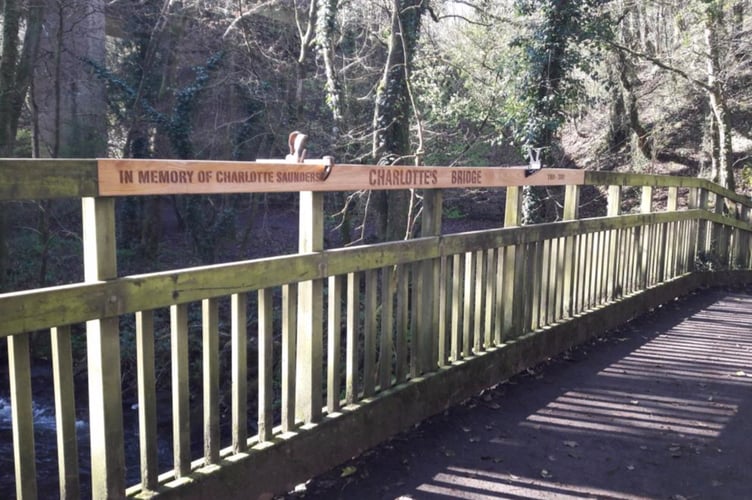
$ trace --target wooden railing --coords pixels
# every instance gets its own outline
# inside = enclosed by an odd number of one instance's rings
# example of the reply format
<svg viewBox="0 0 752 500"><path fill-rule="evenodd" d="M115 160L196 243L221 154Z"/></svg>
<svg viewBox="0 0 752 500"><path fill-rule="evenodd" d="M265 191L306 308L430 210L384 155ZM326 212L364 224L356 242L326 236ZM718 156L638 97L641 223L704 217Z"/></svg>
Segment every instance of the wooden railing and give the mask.
<svg viewBox="0 0 752 500"><path fill-rule="evenodd" d="M68 197L82 198L85 282L77 284L0 294L0 337L7 337L12 404L16 494L19 499L38 497L29 339L32 332L47 331L51 337L57 431L60 497L77 498L81 494L70 328L86 323L92 497L103 498L164 496L228 498L280 493L479 390L651 308L701 286L752 281L750 200L701 179L547 169L527 177L523 168L465 168L333 166L321 160L302 164L59 160L1 160L0 165L0 201ZM115 196L143 194L241 192L250 191L300 191L300 254L118 278L115 241ZM328 190L423 188L422 234L417 239L348 248L323 249L323 193ZM506 186L505 220L499 229L457 234L441 234L442 187ZM135 323L137 345L140 484L126 485L119 321L126 316ZM562 221L531 226L519 226L522 185L566 185ZM171 407L157 402L154 351L156 329L169 330ZM578 219L579 192L582 185L600 186L608 195L607 216ZM159 412L171 413L172 468L158 462ZM641 188L640 213L620 214L624 186ZM188 310L200 302L201 334L189 325ZM192 430L202 428L203 454L192 453ZM192 392L190 374L200 365L201 394ZM653 212L655 188L665 193L665 209ZM220 348L231 350L231 366L220 365ZM229 337L220 347L220 325L229 325ZM689 202L687 210L678 210L679 189ZM200 355L189 349L189 341L200 337ZM165 311L169 311L168 325L154 322ZM250 317L256 318L257 330L248 331ZM223 404L221 386L230 392Z"/></svg>

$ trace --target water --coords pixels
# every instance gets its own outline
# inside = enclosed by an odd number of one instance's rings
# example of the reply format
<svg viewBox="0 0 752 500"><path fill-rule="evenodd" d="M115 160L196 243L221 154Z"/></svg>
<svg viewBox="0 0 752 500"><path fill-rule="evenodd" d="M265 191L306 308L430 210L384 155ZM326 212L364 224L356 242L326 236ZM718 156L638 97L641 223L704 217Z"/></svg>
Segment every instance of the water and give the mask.
<svg viewBox="0 0 752 500"><path fill-rule="evenodd" d="M56 498L59 494L56 425L53 401L35 400L33 406L38 498ZM0 499L15 499L15 480L12 429L12 410L9 398L5 396L0 396ZM128 406L124 411L125 443L125 455L127 468L126 484L131 485L140 482L137 408ZM88 422L84 418L75 420L78 445L81 497L90 499L90 439ZM159 460L162 465L172 463L172 453L170 436L161 436L158 445Z"/></svg>

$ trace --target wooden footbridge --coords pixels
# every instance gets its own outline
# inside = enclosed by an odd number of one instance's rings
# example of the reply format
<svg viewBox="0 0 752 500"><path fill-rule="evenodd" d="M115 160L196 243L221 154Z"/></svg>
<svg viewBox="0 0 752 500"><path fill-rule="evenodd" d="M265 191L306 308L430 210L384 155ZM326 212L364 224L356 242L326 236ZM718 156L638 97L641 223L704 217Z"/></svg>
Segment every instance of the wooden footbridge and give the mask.
<svg viewBox="0 0 752 500"><path fill-rule="evenodd" d="M78 197L82 199L84 283L0 294L0 337L7 337L15 472L0 471L3 482L14 480L17 498L39 498L30 359L30 334L51 336L60 498L78 498L85 489L95 498L255 498L282 493L416 423L540 361L668 301L704 286L752 283L751 200L697 178L544 169L527 177L525 168L376 167L334 164L329 159L299 163L108 160L0 160L0 201ZM236 192L300 192L299 254L122 277L117 272L115 200L120 196ZM421 236L412 240L325 250L323 193L364 189L418 189L423 193ZM442 188L503 187L507 207L497 229L457 234L442 234ZM81 480L70 331L85 324L89 438L91 453L90 484ZM138 356L138 433L126 436L121 381L120 325L123 317L135 324ZM523 185L565 186L562 221L520 227L520 192ZM170 337L170 402L156 396L154 339ZM607 214L592 218L578 218L580 187L597 185L608 197ZM620 213L625 187L642 193L638 213ZM140 461L127 464L124 451L128 440L137 441ZM170 443L171 464L159 460L159 440ZM188 310L200 304L201 328L189 323ZM129 485L127 467L140 469L140 481ZM171 430L157 422L164 413L171 415ZM220 364L220 351L231 351L230 364ZM195 434L203 436L201 448L195 445Z"/></svg>

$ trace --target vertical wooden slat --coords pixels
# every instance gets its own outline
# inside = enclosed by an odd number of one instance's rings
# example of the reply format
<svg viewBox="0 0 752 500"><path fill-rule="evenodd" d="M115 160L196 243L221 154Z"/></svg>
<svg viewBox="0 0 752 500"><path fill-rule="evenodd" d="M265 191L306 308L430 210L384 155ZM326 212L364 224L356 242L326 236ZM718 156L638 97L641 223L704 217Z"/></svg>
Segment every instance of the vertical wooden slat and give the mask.
<svg viewBox="0 0 752 500"><path fill-rule="evenodd" d="M381 317L380 347L379 350L379 382L380 390L385 390L391 387L392 379L393 335L394 325L393 310L394 276L394 267L388 266L382 270Z"/></svg>
<svg viewBox="0 0 752 500"><path fill-rule="evenodd" d="M231 417L232 423L232 446L234 454L246 452L247 446L248 433L247 410L248 406L247 393L247 297L245 293L231 295L231 304L231 387L232 413Z"/></svg>
<svg viewBox="0 0 752 500"><path fill-rule="evenodd" d="M461 254L456 254L453 256L452 291L452 308L451 347L451 358L453 362L460 361L462 353L462 344L463 306L464 302L463 295L464 260Z"/></svg>
<svg viewBox="0 0 752 500"><path fill-rule="evenodd" d="M442 308L441 304L442 296L442 276L442 258L434 258L427 264L427 276L430 280L427 284L428 290L424 291L429 310L430 316L430 321L428 325L428 330L423 338L426 342L426 370L429 372L435 372L443 363L439 364L439 344L438 334L440 327L439 325L445 322L445 318L441 317Z"/></svg>
<svg viewBox="0 0 752 500"><path fill-rule="evenodd" d="M80 489L78 463L78 452L75 421L76 420L72 352L70 326L66 326L51 329L52 362L55 403L56 432L58 451L59 490L61 499L76 499L80 497Z"/></svg>
<svg viewBox="0 0 752 500"><path fill-rule="evenodd" d="M138 393L139 433L141 480L141 487L146 490L155 490L158 484L157 421L155 368L155 348L153 311L138 311L136 315L136 337Z"/></svg>
<svg viewBox="0 0 752 500"><path fill-rule="evenodd" d="M462 310L463 317L462 336L463 340L462 347L462 353L464 358L472 357L474 317L473 319L473 307L475 287L474 288L475 266L475 260L472 251L465 253L465 271L463 279L464 289L464 298Z"/></svg>
<svg viewBox="0 0 752 500"><path fill-rule="evenodd" d="M531 251L527 258L530 270L529 278L532 282L532 286L528 289L530 307L529 320L529 326L534 332L540 325L541 296L543 289L542 284L543 280L542 275L542 242L538 241L530 244Z"/></svg>
<svg viewBox="0 0 752 500"><path fill-rule="evenodd" d="M699 257L701 253L706 259L709 251L708 240L710 231L708 229L711 224L710 222L703 220L697 222L697 245L693 253L695 258ZM704 210L708 210L708 192L704 189L700 189L698 195L697 204L697 208Z"/></svg>
<svg viewBox="0 0 752 500"><path fill-rule="evenodd" d="M555 240L548 239L540 242L540 259L541 263L540 290L541 288L539 311L540 311L539 326L544 326L551 322L550 316L554 316L555 302L555 286L553 286L556 278L555 272L556 262L552 260L552 250Z"/></svg>
<svg viewBox="0 0 752 500"><path fill-rule="evenodd" d="M88 321L86 338L89 398L92 490L92 498L108 498L124 496L125 488L125 467L121 383L119 326L117 317ZM82 198L82 211L84 266L85 281L92 282L117 278L117 265L115 235L115 200L111 198ZM107 300L118 300L114 297Z"/></svg>
<svg viewBox="0 0 752 500"><path fill-rule="evenodd" d="M218 328L219 324L217 299L211 298L202 300L202 354L203 376L203 418L204 440L204 461L206 465L216 464L219 460L220 443L219 432L219 333Z"/></svg>
<svg viewBox="0 0 752 500"><path fill-rule="evenodd" d="M376 347L377 325L378 285L378 272L374 268L365 272L365 307L364 330L364 356L363 379L363 393L364 397L371 397L375 393L376 377Z"/></svg>
<svg viewBox="0 0 752 500"><path fill-rule="evenodd" d="M177 478L182 477L190 473L191 467L190 430L190 408L188 343L188 317L186 304L179 304L170 306L171 320L171 368L172 390L173 453L174 461L174 473Z"/></svg>
<svg viewBox="0 0 752 500"><path fill-rule="evenodd" d="M587 309L587 299L589 274L590 270L589 268L592 251L591 241L592 233L578 235L579 241L579 253L578 272L579 276L578 281L579 290L578 294L579 312L582 313Z"/></svg>
<svg viewBox="0 0 752 500"><path fill-rule="evenodd" d="M548 264L546 283L547 290L547 297L545 297L544 324L551 324L557 321L564 316L566 294L565 281L567 271L567 238L562 239L554 239L548 241L548 247L546 251ZM571 287L569 293L571 300Z"/></svg>
<svg viewBox="0 0 752 500"><path fill-rule="evenodd" d="M273 420L272 406L273 402L273 357L272 344L273 340L272 305L272 290L267 288L258 291L258 438L259 442L266 442L272 438Z"/></svg>
<svg viewBox="0 0 752 500"><path fill-rule="evenodd" d="M474 285L473 316L474 331L473 340L473 349L476 355L482 352L484 344L483 335L483 324L482 309L484 301L484 277L485 271L484 266L485 262L484 258L484 252L480 250L475 252L474 258L475 266L475 275L473 281Z"/></svg>
<svg viewBox="0 0 752 500"><path fill-rule="evenodd" d="M342 289L342 276L330 276L328 280L328 305L327 309L328 315L327 370L327 410L329 414L339 411L340 407L341 376L340 372L341 368L341 345Z"/></svg>
<svg viewBox="0 0 752 500"><path fill-rule="evenodd" d="M448 332L451 332L451 318L449 302L451 296L450 287L451 287L449 257L443 256L440 261L439 296L438 310L439 316L437 347L437 355L439 368L448 365L450 351L448 348L449 337Z"/></svg>
<svg viewBox="0 0 752 500"><path fill-rule="evenodd" d="M494 345L501 346L504 341L503 335L504 321L504 306L505 302L504 287L504 283L503 279L506 265L505 258L505 248L501 247L496 250L496 268L494 280L495 282L494 286L495 290L494 312L495 316L494 323Z"/></svg>
<svg viewBox="0 0 752 500"><path fill-rule="evenodd" d="M665 268L664 279L673 279L676 275L676 260L677 250L675 246L678 242L676 238L676 232L677 224L674 222L668 224L666 232L666 239ZM666 211L670 213L678 210L678 187L669 187L667 195L667 202Z"/></svg>
<svg viewBox="0 0 752 500"><path fill-rule="evenodd" d="M396 365L395 369L396 379L396 383L400 383L406 380L408 372L407 358L408 354L407 338L408 330L408 311L409 299L408 266L402 265L397 268L397 297L396 302L397 306L396 315L396 336L395 349Z"/></svg>
<svg viewBox="0 0 752 500"><path fill-rule="evenodd" d="M410 282L408 287L409 295L406 290L405 298L409 298L409 305L406 309L405 313L409 316L409 342L408 347L409 357L410 377L413 378L421 374L421 360L420 356L421 336L422 332L420 328L422 321L421 299L422 295L420 291L422 276L421 262L414 262L408 265Z"/></svg>
<svg viewBox="0 0 752 500"><path fill-rule="evenodd" d="M655 233L655 229L654 225L646 226L643 235L645 241L643 247L643 260L642 264L644 276L641 281L642 288L644 289L652 284L653 276L653 260ZM642 187L640 212L644 214L651 213L652 209L653 188L649 186Z"/></svg>
<svg viewBox="0 0 752 500"><path fill-rule="evenodd" d="M485 286L485 299L484 310L485 314L484 321L485 343L484 348L490 348L496 345L494 320L495 316L495 307L497 284L497 264L496 259L497 251L492 248L487 250L486 255L485 274L484 278Z"/></svg>
<svg viewBox="0 0 752 500"><path fill-rule="evenodd" d="M16 497L20 500L33 500L37 498L37 488L34 435L34 421L31 382L30 349L30 334L18 334L7 337L9 368L12 426L16 488Z"/></svg>
<svg viewBox="0 0 752 500"><path fill-rule="evenodd" d="M281 391L281 423L283 432L290 432L295 428L296 374L297 319L298 305L298 284L286 284L282 288L282 316ZM330 321L329 342L332 342L332 327ZM338 343L340 332L337 327L335 339ZM330 319L331 321L331 300L339 298L335 296L330 299ZM336 397L338 407L339 401L338 387ZM339 350L335 361L339 360ZM336 319L339 327L339 315ZM329 411L335 411L331 407Z"/></svg>
<svg viewBox="0 0 752 500"><path fill-rule="evenodd" d="M358 353L359 349L358 342L360 311L360 296L359 273L349 273L347 277L348 282L347 287L347 327L346 335L347 339L346 352L346 379L345 396L346 404L352 404L357 401L358 365ZM398 335L403 335L406 333L398 331Z"/></svg>

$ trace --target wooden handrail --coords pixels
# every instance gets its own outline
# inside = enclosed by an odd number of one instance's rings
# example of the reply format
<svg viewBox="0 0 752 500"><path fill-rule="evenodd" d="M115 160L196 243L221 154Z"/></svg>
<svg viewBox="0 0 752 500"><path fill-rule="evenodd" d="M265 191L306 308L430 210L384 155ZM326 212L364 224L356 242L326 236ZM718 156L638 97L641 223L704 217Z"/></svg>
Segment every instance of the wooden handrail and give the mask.
<svg viewBox="0 0 752 500"><path fill-rule="evenodd" d="M556 352L616 321L623 321L671 297L707 283L701 269L739 269L716 276L752 281L750 200L702 179L546 168L526 177L526 168L474 167L383 167L326 164L322 159L303 163L128 160L0 160L0 200L83 198L86 279L83 283L0 294L0 338L8 338L13 387L15 453L20 497L35 496L33 446L31 375L28 361L30 333L48 329L55 348L56 403L63 430L61 488L78 492L75 470L75 403L72 391L62 389L73 380L70 352L72 326L87 323L87 351L92 439L96 441L92 486L95 499L157 492L164 496L248 495L277 492L434 411L444 402L456 402L483 380L488 383ZM114 195L301 191L301 236L298 254L145 274L116 277ZM421 238L355 247L323 250L323 195L324 191L426 188ZM133 314L138 348L138 391L142 482L124 491L122 408L120 388L118 319ZM478 186L506 188L505 219L498 229L441 235L442 188ZM171 471L158 475L155 361L155 310L168 308L170 319L159 319L162 335L169 331L174 463ZM562 222L520 226L522 185L566 185ZM196 327L189 320L189 305L201 303L200 352L204 447L203 459L191 455L191 372L196 346L187 340ZM231 348L231 447L221 447L218 382L228 374L219 361L221 325L229 325ZM577 218L581 185L607 186L607 217ZM643 188L639 214L621 215L621 185ZM249 308L258 322L256 359L247 358ZM665 211L653 212L653 193L658 186L669 189ZM689 209L678 211L678 188L690 189ZM248 408L256 408L258 431L249 437ZM257 378L255 406L247 397L251 373ZM373 415L379 416L379 430L367 425ZM326 165L331 170L325 180L319 176ZM236 483L242 491L223 490ZM228 298L231 308L218 308ZM284 461L295 454L294 465Z"/></svg>

